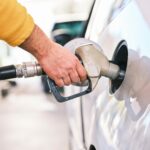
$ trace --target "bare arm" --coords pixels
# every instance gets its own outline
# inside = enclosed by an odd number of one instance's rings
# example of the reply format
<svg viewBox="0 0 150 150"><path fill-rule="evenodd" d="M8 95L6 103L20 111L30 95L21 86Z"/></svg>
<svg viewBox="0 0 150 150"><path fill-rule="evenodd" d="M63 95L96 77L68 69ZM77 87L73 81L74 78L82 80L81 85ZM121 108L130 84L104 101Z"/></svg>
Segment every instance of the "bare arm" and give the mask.
<svg viewBox="0 0 150 150"><path fill-rule="evenodd" d="M80 62L75 55L74 55L67 49L49 39L40 28L39 28L36 24L32 33L20 46L22 48L34 55L36 57L43 69L51 79L53 79L57 85L61 87L61 86L68 85L72 83L78 82L82 81L86 79L86 72Z"/></svg>

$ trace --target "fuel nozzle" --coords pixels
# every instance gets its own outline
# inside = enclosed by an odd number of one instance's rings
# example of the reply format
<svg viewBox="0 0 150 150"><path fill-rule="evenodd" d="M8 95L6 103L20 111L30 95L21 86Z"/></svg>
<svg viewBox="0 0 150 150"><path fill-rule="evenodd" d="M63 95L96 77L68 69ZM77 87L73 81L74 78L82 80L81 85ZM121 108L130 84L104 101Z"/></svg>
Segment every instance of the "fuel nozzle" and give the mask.
<svg viewBox="0 0 150 150"><path fill-rule="evenodd" d="M81 46L75 50L77 51L75 52L78 57L81 58L82 61L85 68L87 72L89 77L94 78L98 77L99 79L102 76L104 76L109 78L113 80L117 78L119 76L120 72L120 67L107 59L107 58L103 53L101 49L96 47L92 44L89 44Z"/></svg>
<svg viewBox="0 0 150 150"><path fill-rule="evenodd" d="M64 46L72 50L78 57L81 61L87 72L88 76L91 80L92 84L92 89L94 89L97 84L99 79L103 76L108 78L113 81L114 80L123 80L125 75L125 72L121 69L119 65L114 63L113 61L109 61L106 56L105 56L101 47L96 43L87 39L82 38L76 39L75 39L71 41ZM84 83L79 86L85 86L86 84Z"/></svg>

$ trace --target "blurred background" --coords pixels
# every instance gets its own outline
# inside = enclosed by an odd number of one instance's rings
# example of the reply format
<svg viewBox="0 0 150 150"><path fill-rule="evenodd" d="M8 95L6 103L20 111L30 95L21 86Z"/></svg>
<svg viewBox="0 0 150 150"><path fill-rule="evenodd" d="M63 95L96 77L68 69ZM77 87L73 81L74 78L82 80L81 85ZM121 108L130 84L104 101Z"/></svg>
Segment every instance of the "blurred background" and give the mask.
<svg viewBox="0 0 150 150"><path fill-rule="evenodd" d="M24 79L20 79L8 81L0 81L0 150L39 150L43 149L46 150L50 149L57 150L69 150L68 136L67 117L66 115L65 104L60 104L55 101L53 97L48 91L47 85L45 81L45 77L34 77L36 78ZM49 37L63 45L69 40L75 37L82 36L84 33L84 28L89 15L93 0L50 0L17 0L23 5L27 8L28 12L32 15L35 21L43 30L47 35ZM8 65L12 64L16 64L29 61L33 61L36 59L27 52L17 47L12 47L8 45L4 42L0 40L0 66ZM63 92L63 88L59 90Z"/></svg>

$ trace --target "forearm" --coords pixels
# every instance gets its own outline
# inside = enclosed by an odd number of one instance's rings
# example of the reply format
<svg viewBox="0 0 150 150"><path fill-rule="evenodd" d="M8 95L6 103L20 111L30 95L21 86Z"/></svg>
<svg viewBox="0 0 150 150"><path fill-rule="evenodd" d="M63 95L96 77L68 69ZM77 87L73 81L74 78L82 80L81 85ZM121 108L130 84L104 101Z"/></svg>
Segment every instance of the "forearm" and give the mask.
<svg viewBox="0 0 150 150"><path fill-rule="evenodd" d="M35 25L33 30L31 34L19 47L23 48L24 49L35 56L38 60L46 56L48 52L51 49L52 45L54 42L50 40L40 28L36 25Z"/></svg>

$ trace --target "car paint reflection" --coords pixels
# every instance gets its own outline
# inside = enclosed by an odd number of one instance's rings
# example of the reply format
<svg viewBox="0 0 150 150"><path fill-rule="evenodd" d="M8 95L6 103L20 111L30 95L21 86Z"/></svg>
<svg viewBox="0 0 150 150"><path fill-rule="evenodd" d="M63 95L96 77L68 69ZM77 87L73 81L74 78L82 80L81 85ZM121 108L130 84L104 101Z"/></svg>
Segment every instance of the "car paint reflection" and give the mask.
<svg viewBox="0 0 150 150"><path fill-rule="evenodd" d="M150 68L150 60L148 57L144 56L140 57L138 53L137 52L133 50L129 50L129 60L126 74L125 79L122 85L115 95L117 99L124 99L127 109L131 115L131 117L135 120L139 119L145 111L147 107L150 103L150 98L149 100L150 94Z"/></svg>
<svg viewBox="0 0 150 150"><path fill-rule="evenodd" d="M135 149L138 150L142 150L149 149L149 141L147 144L147 141L149 137L149 132L150 126L149 128L150 120L149 115L150 107L148 107L143 116L137 121L136 122L131 119L129 114L124 104L124 100L118 103L116 99L108 94L107 92L104 92L98 97L97 102L99 110L96 112L95 121L94 131L92 131L92 143L93 143L100 149L112 150L116 149L127 150L125 149L131 150ZM105 101L107 97L108 101Z"/></svg>
<svg viewBox="0 0 150 150"><path fill-rule="evenodd" d="M94 113L92 123L85 127L87 139L87 144L94 144L97 149L110 150L128 150L148 150L150 146L148 140L150 136L150 118L149 120L150 112L150 98L150 56L150 29L146 19L141 12L141 9L135 1L131 1L128 5L112 22L103 32L92 32L91 34L92 36L87 35L92 40L99 43L107 57L111 59L115 49L120 41L124 39L127 41L128 46L129 50L128 63L125 79L122 85L119 89L114 95L109 95L107 86L103 87L104 84L108 84L107 80L106 82L100 81L98 86L88 98L85 95L84 100L84 107L85 111L84 113L85 119L84 117L85 122L90 122L91 118L87 115L90 115L92 109L96 109ZM97 19L97 24L93 24L93 28L98 29L99 24ZM96 102L96 106L90 104ZM97 94L98 98L95 98ZM89 127L90 129L90 134L89 131ZM90 139L88 138L90 135Z"/></svg>
<svg viewBox="0 0 150 150"><path fill-rule="evenodd" d="M103 18L108 19L110 12L104 13L100 10L107 11L109 10L101 8L100 1L98 1L96 6L92 18L87 31L86 37L98 43L102 48L109 60L111 60L116 47L119 42L123 40L127 41L129 50L128 63L126 75L122 85L114 95L109 95L109 81L105 78L101 78L97 86L92 93L87 96L82 97L84 121L85 139L87 150L92 143L98 150L149 150L150 145L149 141L150 135L150 90L150 27L147 19L150 20L150 16L149 15L145 17L145 11L149 12L149 4L148 0L143 0L145 6L140 7L136 0L132 0L132 1L128 3L127 7L122 10L121 13L116 16L108 27L105 19L104 21ZM73 111L76 113L77 109Z"/></svg>

